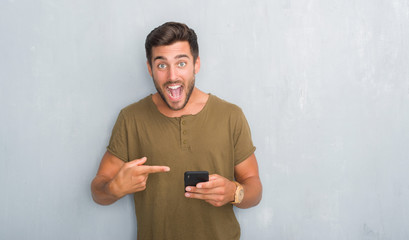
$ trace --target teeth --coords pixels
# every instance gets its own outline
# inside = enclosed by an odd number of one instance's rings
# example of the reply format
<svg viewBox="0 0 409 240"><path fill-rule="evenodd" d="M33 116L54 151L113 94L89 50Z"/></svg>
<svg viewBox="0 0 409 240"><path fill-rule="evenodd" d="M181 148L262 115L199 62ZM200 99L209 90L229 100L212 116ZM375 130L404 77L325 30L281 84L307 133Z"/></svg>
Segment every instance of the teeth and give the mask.
<svg viewBox="0 0 409 240"><path fill-rule="evenodd" d="M182 86L178 85L176 86L168 86L168 88L173 89L173 90L178 88Z"/></svg>
<svg viewBox="0 0 409 240"><path fill-rule="evenodd" d="M176 98L180 97L181 92L182 91L178 89L183 87L181 86L183 85L168 85L166 88L167 91L171 97Z"/></svg>

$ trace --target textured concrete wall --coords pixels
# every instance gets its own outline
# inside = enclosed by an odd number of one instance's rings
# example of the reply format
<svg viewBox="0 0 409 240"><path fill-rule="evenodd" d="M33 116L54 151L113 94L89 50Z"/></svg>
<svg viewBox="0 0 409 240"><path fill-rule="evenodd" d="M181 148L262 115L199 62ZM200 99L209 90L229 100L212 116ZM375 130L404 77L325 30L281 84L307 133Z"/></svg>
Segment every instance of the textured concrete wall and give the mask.
<svg viewBox="0 0 409 240"><path fill-rule="evenodd" d="M197 77L197 86L242 107L251 126L265 194L260 205L252 209L236 211L242 230L242 239L297 239L302 240L325 239L409 239L409 17L409 0L326 1L322 0L235 1L231 0L170 1L160 0L154 1L0 0L0 184L0 239L136 239L136 228L131 197L127 197L110 206L102 207L92 202L89 187L107 143L116 117L121 108L155 91L145 66L144 39L151 29L166 21L182 21L195 29L199 37L202 67Z"/></svg>

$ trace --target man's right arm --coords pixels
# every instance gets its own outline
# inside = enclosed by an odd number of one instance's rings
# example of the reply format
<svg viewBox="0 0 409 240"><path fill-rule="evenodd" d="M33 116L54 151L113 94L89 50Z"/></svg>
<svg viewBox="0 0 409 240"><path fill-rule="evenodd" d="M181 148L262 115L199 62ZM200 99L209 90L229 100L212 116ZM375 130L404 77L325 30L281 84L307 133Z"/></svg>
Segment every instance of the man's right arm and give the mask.
<svg viewBox="0 0 409 240"><path fill-rule="evenodd" d="M97 174L91 184L91 188L92 196L95 202L102 205L108 205L113 203L124 196L128 194L145 190L146 186L146 182L150 173L165 172L171 170L166 166L152 166L142 165L147 161L146 157L134 160L126 163L107 151L101 161Z"/></svg>
<svg viewBox="0 0 409 240"><path fill-rule="evenodd" d="M115 156L111 154L107 151L104 155L102 159L97 173L91 184L91 188L92 196L95 202L102 205L108 205L113 203L119 199L120 197L113 193L113 190L110 189L110 185L112 181L122 167L126 163Z"/></svg>

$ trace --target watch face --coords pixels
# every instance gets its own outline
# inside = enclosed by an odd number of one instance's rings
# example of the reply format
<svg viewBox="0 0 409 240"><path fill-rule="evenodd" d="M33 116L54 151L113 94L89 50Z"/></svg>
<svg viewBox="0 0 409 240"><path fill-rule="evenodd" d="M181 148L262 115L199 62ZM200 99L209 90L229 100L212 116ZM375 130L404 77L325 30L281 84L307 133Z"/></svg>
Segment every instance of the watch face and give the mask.
<svg viewBox="0 0 409 240"><path fill-rule="evenodd" d="M238 194L238 201L241 202L244 196L244 190L242 189L241 188Z"/></svg>

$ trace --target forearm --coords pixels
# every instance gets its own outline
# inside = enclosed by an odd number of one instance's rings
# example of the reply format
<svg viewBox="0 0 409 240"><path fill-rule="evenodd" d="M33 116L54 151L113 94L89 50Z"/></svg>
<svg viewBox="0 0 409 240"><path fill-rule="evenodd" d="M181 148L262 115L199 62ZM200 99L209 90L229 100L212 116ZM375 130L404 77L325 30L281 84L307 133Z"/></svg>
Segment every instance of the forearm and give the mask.
<svg viewBox="0 0 409 240"><path fill-rule="evenodd" d="M102 176L96 176L93 181L91 185L91 189L93 200L97 203L103 205L109 205L117 201L120 197L116 196L112 191L110 185L110 179L106 177Z"/></svg>
<svg viewBox="0 0 409 240"><path fill-rule="evenodd" d="M244 192L244 197L241 203L239 204L234 204L239 208L249 208L257 205L260 201L262 197L262 187L261 182L258 176L254 176L246 179L241 182L238 182L243 186Z"/></svg>

